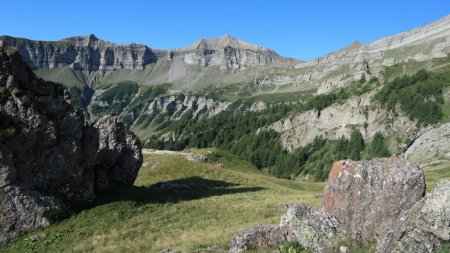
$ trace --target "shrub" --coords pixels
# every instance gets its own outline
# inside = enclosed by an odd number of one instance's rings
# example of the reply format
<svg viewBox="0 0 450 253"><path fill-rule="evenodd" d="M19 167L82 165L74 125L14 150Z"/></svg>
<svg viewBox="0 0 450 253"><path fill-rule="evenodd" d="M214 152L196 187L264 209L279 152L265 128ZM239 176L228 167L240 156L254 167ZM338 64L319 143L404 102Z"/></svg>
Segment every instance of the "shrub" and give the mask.
<svg viewBox="0 0 450 253"><path fill-rule="evenodd" d="M210 162L214 162L218 161L218 157L213 153L208 153L206 156L207 161Z"/></svg>
<svg viewBox="0 0 450 253"><path fill-rule="evenodd" d="M299 253L306 252L306 250L296 241L291 241L283 244L280 248L281 253Z"/></svg>
<svg viewBox="0 0 450 253"><path fill-rule="evenodd" d="M11 96L11 93L9 89L5 87L0 86L0 103L2 103L7 100L8 97Z"/></svg>
<svg viewBox="0 0 450 253"><path fill-rule="evenodd" d="M2 142L11 137L15 135L17 130L16 131L16 126L14 122L9 116L4 114L0 112L0 142Z"/></svg>
<svg viewBox="0 0 450 253"><path fill-rule="evenodd" d="M436 248L436 253L446 253L450 252L450 242L445 242L443 243Z"/></svg>
<svg viewBox="0 0 450 253"><path fill-rule="evenodd" d="M370 148L369 152L372 157L385 157L390 156L390 153L387 148L385 143L385 139L383 135L379 132L377 132L374 137L371 144L371 148Z"/></svg>

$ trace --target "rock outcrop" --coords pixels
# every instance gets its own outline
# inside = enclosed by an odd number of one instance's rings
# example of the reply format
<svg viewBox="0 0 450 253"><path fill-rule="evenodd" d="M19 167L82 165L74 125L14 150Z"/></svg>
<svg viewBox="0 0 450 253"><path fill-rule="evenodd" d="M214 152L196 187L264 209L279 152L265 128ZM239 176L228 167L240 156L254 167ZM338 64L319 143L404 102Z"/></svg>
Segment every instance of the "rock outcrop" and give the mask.
<svg viewBox="0 0 450 253"><path fill-rule="evenodd" d="M363 134L365 141L370 141L378 131L387 135L397 132L406 133L413 132L416 128L416 123L400 113L394 115L379 106L373 109L369 109L373 106L372 97L375 93L371 92L358 97L351 98L342 103L334 104L321 110L319 115L317 110L310 110L305 112L292 114L272 124L270 128L281 134L282 147L290 151L313 142L314 138L318 136L322 136L328 139L337 140L343 136L349 138L352 132L356 128Z"/></svg>
<svg viewBox="0 0 450 253"><path fill-rule="evenodd" d="M377 76L382 73L384 67L407 61L424 61L436 58L445 58L450 51L450 15L432 23L391 36L387 37L371 42L363 44L357 41L347 47L340 50L295 66L298 69L310 70L305 75L310 83L315 83L319 86L319 93L321 93L340 87L347 82L353 80L359 80L363 75L368 79L373 76Z"/></svg>
<svg viewBox="0 0 450 253"><path fill-rule="evenodd" d="M108 186L127 185L132 185L136 179L138 171L143 162L142 149L139 139L115 117L106 116L95 123L94 127L98 129L99 141L99 146L96 158L95 164L96 182L97 190L105 190Z"/></svg>
<svg viewBox="0 0 450 253"><path fill-rule="evenodd" d="M142 110L143 115L153 115L158 112L161 113L165 113L169 114L171 120L177 120L183 117L187 117L187 114L192 114L187 118L197 118L202 114L202 116L211 117L227 109L231 105L233 101L218 101L208 97L204 96L187 96L182 96L184 97L176 96L166 96L157 98L145 107L143 111Z"/></svg>
<svg viewBox="0 0 450 253"><path fill-rule="evenodd" d="M416 137L412 143L407 149L404 154L406 158L425 166L446 162L450 161L450 147L448 144L450 140L450 122L434 128L428 129L425 130Z"/></svg>
<svg viewBox="0 0 450 253"><path fill-rule="evenodd" d="M274 63L286 61L272 50L259 46L250 44L246 42L237 39L229 35L225 35L215 39L202 39L190 46L185 48L170 50L169 55L171 58L180 57L188 64L192 65L211 66L219 66L223 69L240 69L249 66L268 65Z"/></svg>
<svg viewBox="0 0 450 253"><path fill-rule="evenodd" d="M393 229L386 234L383 239L378 242L377 249L377 253L406 252L435 252L436 248L444 241L450 241L450 182L446 180L440 180L432 192L428 194L412 208L392 226Z"/></svg>
<svg viewBox="0 0 450 253"><path fill-rule="evenodd" d="M62 85L38 79L22 60L20 55L15 50L2 48L0 50L0 205L0 243L4 243L34 228L46 226L58 219L67 216L73 208L79 208L94 201L97 193L96 185L104 185L104 178L97 175L107 174L108 184L132 184L142 161L139 143L136 137L113 119L105 119L95 127L90 124L81 110L74 111L68 102L69 95ZM98 166L111 157L117 158L106 165ZM112 123L111 127L106 125Z"/></svg>
<svg viewBox="0 0 450 253"><path fill-rule="evenodd" d="M349 234L358 234L362 240L376 240L383 236L401 216L403 212L408 210L425 195L425 181L423 171L415 164L400 158L392 157L366 161L354 161L348 160L335 162L329 174L327 185L324 192L323 203L323 207L324 211L335 216L342 225L343 229Z"/></svg>
<svg viewBox="0 0 450 253"><path fill-rule="evenodd" d="M450 231L448 227L450 214L450 183L440 183L433 193L427 196L426 200L421 200L425 191L424 173L417 165L401 158L392 157L377 159L370 161L354 161L348 160L335 162L329 176L323 199L322 207L318 210L305 204L298 204L290 208L282 218L279 227L294 235L294 239L301 245L312 252L334 252L341 241L350 238L359 242L376 241L385 236L379 247L379 252L390 252L402 239L406 245L410 240L420 239L410 245L424 243L416 249L434 249L440 241L450 237ZM239 234L232 240L233 249L248 249L244 246L250 244L248 238L266 238L262 246L269 245L281 245L284 241L274 240L268 242L269 237L261 237L254 231L259 231L257 227ZM404 215L410 217L412 212L415 216L414 222L419 218L423 220L420 231L404 220L411 218L400 218ZM423 252L421 251L400 251L395 252ZM275 224L272 228L279 228ZM408 237L402 237L406 233ZM259 245L255 243L250 245ZM239 247L235 245L244 245Z"/></svg>
<svg viewBox="0 0 450 253"><path fill-rule="evenodd" d="M328 214L322 210L312 208L304 204L299 204L289 209L285 215L281 219L280 225L286 228L293 233L300 244L311 251L320 253L325 252L329 252L336 244L338 240L342 237L341 224L333 215Z"/></svg>
<svg viewBox="0 0 450 253"><path fill-rule="evenodd" d="M290 61L270 49L250 44L227 35L214 39L202 39L190 46L183 48L168 50L152 49L144 45L134 43L123 45L113 43L99 39L95 35L91 34L86 36L79 36L63 39L59 41L36 41L6 36L1 36L0 40L4 46L16 46L25 61L32 69L47 68L51 69L68 66L75 70L91 72L100 71L108 71L125 69L132 70L143 70L149 65L155 63L159 60L169 60L174 62L181 60L188 65L197 65L205 67L212 66L218 66L224 70L244 68L248 66L269 65L275 63L281 63Z"/></svg>
<svg viewBox="0 0 450 253"><path fill-rule="evenodd" d="M231 249L230 247L229 253L237 253L244 252L247 250L255 249L263 247L280 245L281 244L288 241L294 241L295 237L286 227L282 227L278 225L260 225L256 227L239 233L232 239Z"/></svg>

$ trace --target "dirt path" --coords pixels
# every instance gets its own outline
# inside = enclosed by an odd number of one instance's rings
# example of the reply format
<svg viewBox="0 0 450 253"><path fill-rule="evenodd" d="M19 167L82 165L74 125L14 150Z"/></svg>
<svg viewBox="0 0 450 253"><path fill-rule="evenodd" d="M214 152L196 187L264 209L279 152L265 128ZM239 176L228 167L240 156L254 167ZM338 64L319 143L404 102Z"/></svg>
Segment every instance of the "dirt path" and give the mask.
<svg viewBox="0 0 450 253"><path fill-rule="evenodd" d="M144 149L142 149L142 153L145 154L166 155L164 154L179 155L186 155L184 156L191 155L195 155L195 154L183 152L178 151L164 150L145 149Z"/></svg>

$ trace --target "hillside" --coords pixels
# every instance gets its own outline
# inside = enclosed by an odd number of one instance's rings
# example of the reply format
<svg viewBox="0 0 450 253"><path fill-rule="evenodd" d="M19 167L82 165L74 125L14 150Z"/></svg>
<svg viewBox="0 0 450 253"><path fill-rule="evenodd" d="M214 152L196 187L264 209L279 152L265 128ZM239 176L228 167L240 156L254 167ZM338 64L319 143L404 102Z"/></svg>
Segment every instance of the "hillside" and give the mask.
<svg viewBox="0 0 450 253"><path fill-rule="evenodd" d="M135 251L157 252L168 248L185 252L226 252L230 246L230 239L236 233L259 224L278 223L281 216L287 209L286 204L302 202L318 207L322 197L318 195L323 189L324 183L296 182L274 178L260 172L253 166L225 152L216 150L213 152L218 158L217 162L204 164L186 160L185 156L177 155L144 155L144 164L133 187L118 188L109 194L101 196L99 203L87 210L78 213L66 220L60 222L53 226L35 231L18 239L8 246L0 246L0 252L65 252L69 248L74 252L112 252ZM433 167L426 171L427 192L431 191L438 179L450 178L449 164ZM204 154L207 150L192 150ZM273 252L262 248L259 252ZM220 168L219 163L223 164L225 168Z"/></svg>
<svg viewBox="0 0 450 253"><path fill-rule="evenodd" d="M312 177L316 180L324 180L333 160L346 158L365 159L392 154L405 155L425 166L449 160L445 146L437 142L432 155L424 153L420 136L447 142L446 127L440 126L450 121L449 87L450 51L450 15L430 24L365 44L356 42L345 48L307 62L282 57L272 50L245 42L228 35L214 39L202 39L190 46L171 50L160 50L137 44L119 45L99 39L93 35L69 38L58 41L35 41L5 36L1 37L2 44L16 47L39 77L65 84L69 88L74 106L86 109L94 121L106 115L116 115L138 135L146 147L179 150L191 147L218 147L227 150L252 163L258 168L283 178ZM353 134L363 139L361 150L355 151L356 142L350 143Z"/></svg>
<svg viewBox="0 0 450 253"><path fill-rule="evenodd" d="M69 248L74 252L84 252L88 251L103 252L143 251L150 252L157 252L167 248L176 249L185 252L226 252L230 244L230 239L236 232L261 223L278 223L280 215L287 209L285 205L303 201L315 206L319 205L320 197L314 196L323 190L324 183L301 183L273 178L260 172L253 166L225 152L215 150L214 154L218 157L217 162L204 164L186 160L185 156L177 155L144 155L144 162L134 186L119 188L100 197L99 203L91 208L76 214L70 218L48 228L31 233L17 240L7 247L0 247L0 252L64 252ZM206 149L194 152L205 153ZM225 168L220 168L219 163L223 164Z"/></svg>

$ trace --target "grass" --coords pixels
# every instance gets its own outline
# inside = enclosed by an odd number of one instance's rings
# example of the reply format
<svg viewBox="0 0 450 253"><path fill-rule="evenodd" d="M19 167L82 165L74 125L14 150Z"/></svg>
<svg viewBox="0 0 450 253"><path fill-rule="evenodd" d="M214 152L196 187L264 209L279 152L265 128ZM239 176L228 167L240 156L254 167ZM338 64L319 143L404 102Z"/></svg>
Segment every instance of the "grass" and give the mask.
<svg viewBox="0 0 450 253"><path fill-rule="evenodd" d="M250 164L242 161L227 153L216 151L217 163L225 164L223 169L217 164L203 164L187 161L184 157L176 155L146 155L144 164L134 186L114 190L106 196L101 196L98 204L50 227L32 232L18 239L6 247L0 247L0 252L158 252L167 248L175 249L184 252L227 252L232 237L235 233L252 227L258 224L277 223L285 211L278 207L282 204L302 202L318 207L321 200L315 197L317 193L323 191L324 183L301 183L279 179L261 173ZM190 190L161 190L160 185L165 182L179 183L189 186Z"/></svg>
<svg viewBox="0 0 450 253"><path fill-rule="evenodd" d="M288 203L304 202L318 208L322 200L315 195L323 190L324 183L298 182L280 179L262 173L249 163L243 161L228 153L218 150L213 150L218 162L205 164L188 161L181 155L144 155L144 162L134 186L114 189L106 195L100 196L97 205L75 214L70 218L44 229L38 229L16 240L7 246L0 246L0 252L23 252L27 253L42 252L157 252L168 248L186 252L227 252L234 234L259 224L277 223L285 211L280 205ZM450 179L450 163L426 169L426 180L428 193L435 186L437 181L444 178ZM372 252L373 244L360 246L346 241L352 252ZM190 189L181 190L161 189L161 185L168 182L184 185ZM273 252L274 247L250 251L256 253ZM207 150L192 149L188 152L207 154ZM220 168L219 163L223 164L225 168Z"/></svg>
<svg viewBox="0 0 450 253"><path fill-rule="evenodd" d="M431 192L432 190L436 185L439 180L444 179L450 180L450 163L446 163L439 165L435 166L425 169L427 192Z"/></svg>

